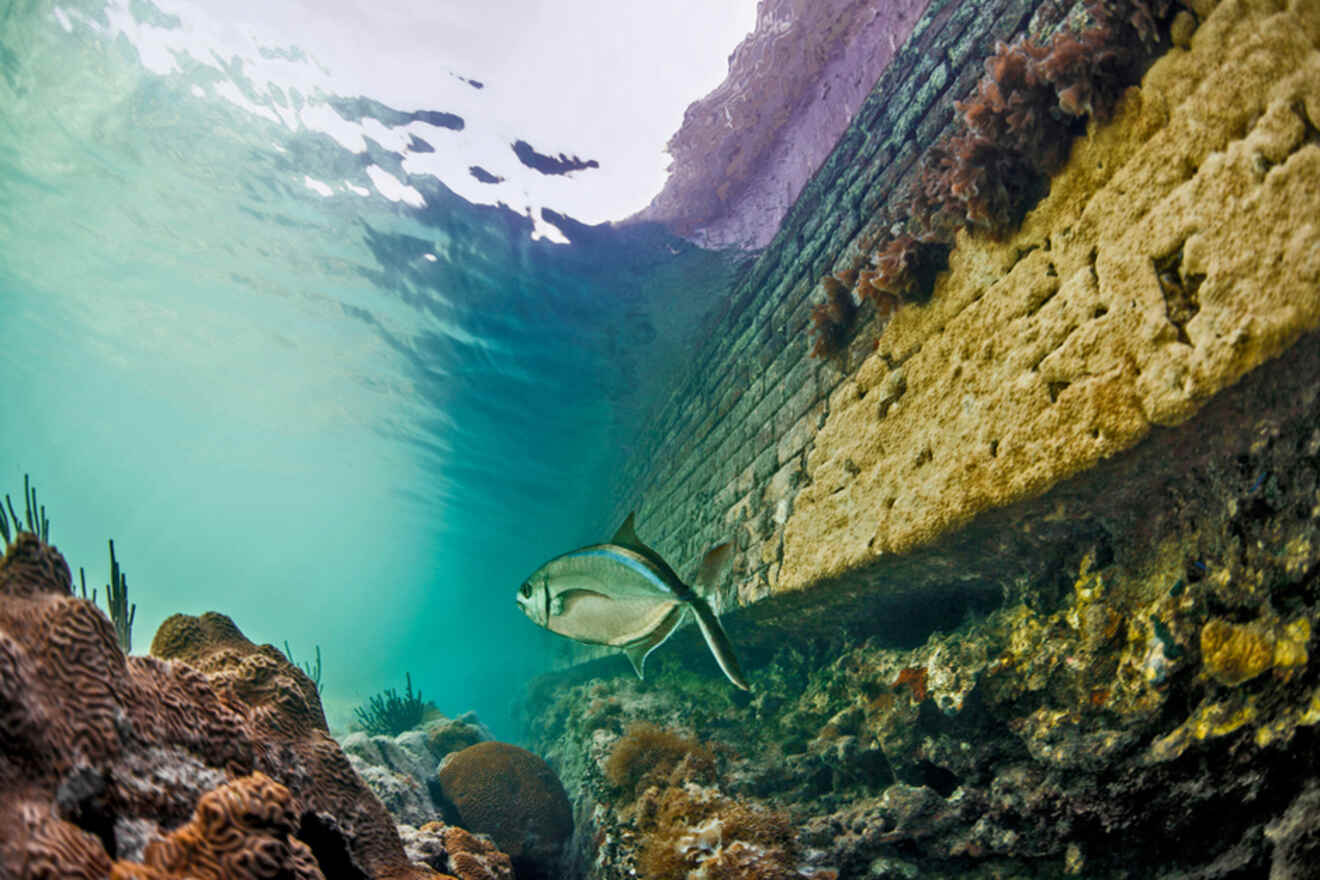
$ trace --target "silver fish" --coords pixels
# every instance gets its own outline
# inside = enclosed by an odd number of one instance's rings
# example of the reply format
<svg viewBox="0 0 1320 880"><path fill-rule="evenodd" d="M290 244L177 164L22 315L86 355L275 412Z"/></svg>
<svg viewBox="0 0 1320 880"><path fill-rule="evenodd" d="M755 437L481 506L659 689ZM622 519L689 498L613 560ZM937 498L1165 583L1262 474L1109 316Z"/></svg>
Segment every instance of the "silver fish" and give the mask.
<svg viewBox="0 0 1320 880"><path fill-rule="evenodd" d="M574 640L620 648L628 658L641 678L646 657L672 634L691 611L713 655L730 682L744 690L749 690L727 635L706 600L684 582L662 558L637 537L631 512L609 543L587 546L557 557L542 565L521 585L515 601L532 622ZM726 543L710 551L703 560L696 584L708 589L723 570L731 549Z"/></svg>

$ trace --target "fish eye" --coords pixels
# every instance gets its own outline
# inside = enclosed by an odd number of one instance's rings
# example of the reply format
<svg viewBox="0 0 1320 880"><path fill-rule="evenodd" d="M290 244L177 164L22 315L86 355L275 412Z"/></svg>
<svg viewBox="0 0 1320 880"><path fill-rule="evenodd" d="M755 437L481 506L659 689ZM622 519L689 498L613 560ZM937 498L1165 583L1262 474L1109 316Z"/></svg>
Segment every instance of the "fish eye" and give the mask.
<svg viewBox="0 0 1320 880"><path fill-rule="evenodd" d="M532 592L532 587L530 582L524 582L521 586L520 591L520 595L526 598L531 596Z"/></svg>

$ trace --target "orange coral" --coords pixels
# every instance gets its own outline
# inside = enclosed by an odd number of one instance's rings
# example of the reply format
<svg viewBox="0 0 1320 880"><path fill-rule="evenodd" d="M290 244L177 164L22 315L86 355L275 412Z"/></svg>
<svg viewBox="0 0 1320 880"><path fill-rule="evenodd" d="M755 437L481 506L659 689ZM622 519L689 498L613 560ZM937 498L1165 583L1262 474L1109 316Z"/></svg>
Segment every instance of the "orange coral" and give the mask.
<svg viewBox="0 0 1320 880"><path fill-rule="evenodd" d="M711 750L691 740L646 722L632 724L626 735L616 742L604 767L606 778L630 799L637 797L646 786L662 782L675 782L669 778L678 770L691 781L710 781L714 774L714 755Z"/></svg>
<svg viewBox="0 0 1320 880"><path fill-rule="evenodd" d="M637 868L640 877L658 880L687 876L695 870L705 876L744 880L798 880L802 875L797 872L799 843L786 813L752 808L719 795L702 795L677 787L664 791L652 818L638 826L647 832L638 856Z"/></svg>
<svg viewBox="0 0 1320 880"><path fill-rule="evenodd" d="M914 702L922 702L927 697L927 678L926 669L919 667L908 667L901 670L894 683L893 687L896 691L903 686L909 689Z"/></svg>
<svg viewBox="0 0 1320 880"><path fill-rule="evenodd" d="M298 827L298 817L290 791L259 772L217 788L199 800L192 820L166 837L147 846L142 864L119 861L110 873L112 880L167 880L171 878L211 877L231 880L282 877L298 880L325 880L308 846L293 836Z"/></svg>

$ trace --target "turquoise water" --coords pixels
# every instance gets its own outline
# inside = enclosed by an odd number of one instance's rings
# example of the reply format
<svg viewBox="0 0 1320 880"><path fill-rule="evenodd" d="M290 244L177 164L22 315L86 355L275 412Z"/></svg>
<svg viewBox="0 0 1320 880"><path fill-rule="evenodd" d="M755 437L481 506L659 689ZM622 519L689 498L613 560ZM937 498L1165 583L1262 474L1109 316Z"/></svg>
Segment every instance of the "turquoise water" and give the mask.
<svg viewBox="0 0 1320 880"><path fill-rule="evenodd" d="M52 543L98 587L108 579L107 539L113 538L137 610L133 651L144 653L159 622L174 612L221 611L257 643L289 644L297 661L324 654L324 704L333 727L345 728L354 707L385 687L402 688L405 674L448 715L475 709L500 737L516 737L509 710L524 680L545 668L554 638L524 619L511 600L521 579L548 556L607 536L613 472L728 283L730 262L647 228L588 227L559 216L556 227L569 244L534 238L533 222L519 210L469 203L431 175L409 173L399 150L372 140L357 152L327 133L288 123L288 108L328 109L339 96L257 84L237 61L206 65L176 54L174 70L162 72L96 4L18 1L0 7L0 360L5 390L0 416L0 490L17 496L30 472L50 513ZM149 4L132 3L133 18L169 29L175 22Z"/></svg>

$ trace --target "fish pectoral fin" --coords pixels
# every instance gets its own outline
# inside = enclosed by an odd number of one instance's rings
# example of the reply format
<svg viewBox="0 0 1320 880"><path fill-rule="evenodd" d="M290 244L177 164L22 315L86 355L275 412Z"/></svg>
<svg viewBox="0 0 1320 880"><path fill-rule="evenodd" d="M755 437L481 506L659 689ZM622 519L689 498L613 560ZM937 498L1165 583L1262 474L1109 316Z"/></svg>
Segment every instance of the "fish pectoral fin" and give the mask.
<svg viewBox="0 0 1320 880"><path fill-rule="evenodd" d="M709 605L702 597L696 597L691 603L702 633L717 662L728 679L736 686L745 691L751 690L742 673L731 643L718 619Z"/></svg>
<svg viewBox="0 0 1320 880"><path fill-rule="evenodd" d="M601 592L582 588L566 590L556 595L551 599L549 611L552 616L561 616L570 612L574 604L584 600L594 598L608 601L612 598Z"/></svg>
<svg viewBox="0 0 1320 880"><path fill-rule="evenodd" d="M668 639L681 623L686 613L686 605L676 605L658 626L645 637L621 649L630 661L639 678L644 680L644 664L648 654Z"/></svg>
<svg viewBox="0 0 1320 880"><path fill-rule="evenodd" d="M710 549L703 558L696 578L693 585L704 593L709 594L713 588L718 586L728 564L732 558L733 545L730 541Z"/></svg>

